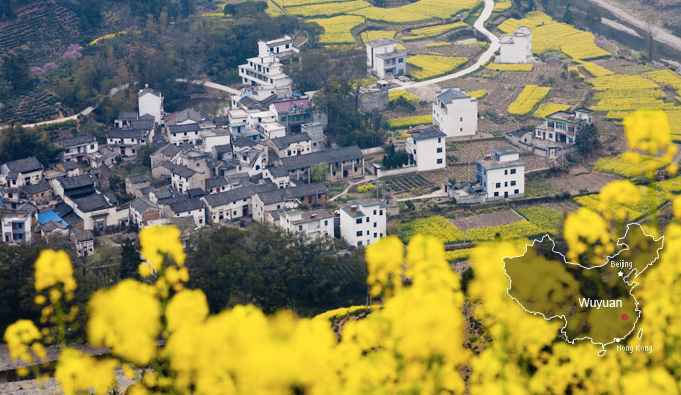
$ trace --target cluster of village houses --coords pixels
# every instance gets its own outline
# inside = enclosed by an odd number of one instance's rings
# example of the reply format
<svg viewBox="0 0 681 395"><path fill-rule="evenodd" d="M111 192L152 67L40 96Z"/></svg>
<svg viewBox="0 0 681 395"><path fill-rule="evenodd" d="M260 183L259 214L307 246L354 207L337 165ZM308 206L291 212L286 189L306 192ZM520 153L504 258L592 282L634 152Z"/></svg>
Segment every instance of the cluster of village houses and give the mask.
<svg viewBox="0 0 681 395"><path fill-rule="evenodd" d="M330 147L324 136L325 116L313 108L313 95L292 93L290 78L283 73L281 59L298 51L289 36L258 44L259 55L239 67L239 74L246 88L233 97L226 116L211 117L189 109L170 114L164 112L162 94L146 86L138 92L138 111L121 113L110 129L104 147L90 134L54 141L63 150L58 163L46 167L33 156L0 165L0 184L5 212L2 218L2 243L30 242L36 237L57 234L71 239L80 257L94 253L94 237L133 226L143 227L180 221L193 228L238 221L244 218L277 225L288 231L301 231L312 237L337 236L351 246L369 245L386 235L387 217L397 206L378 199L361 199L344 202L334 214L324 209L329 193L328 183L363 179L366 172L378 176L391 174L378 164L365 165L363 152L358 146ZM453 87L441 91L433 105L433 125L411 131L405 146L411 171L427 171L446 168L446 138L475 135L478 118L477 101L461 89ZM524 196L524 165L516 149L504 146L492 150L491 154L477 162L476 180L457 185L442 182L451 197L462 203ZM404 74L406 53L397 50L395 40L382 39L367 42L367 67L380 79L375 86L363 87L355 98L362 111L383 110L388 104L389 79ZM517 134L506 136L517 145L539 154L556 155L573 145L576 129L581 122L590 121L590 112L554 113L530 135ZM151 156L151 179L147 173L131 175L125 179L126 192L135 199L121 205L107 186L119 161L135 160L140 149L148 143L157 148ZM325 168L326 177L323 182L313 179L313 168Z"/></svg>

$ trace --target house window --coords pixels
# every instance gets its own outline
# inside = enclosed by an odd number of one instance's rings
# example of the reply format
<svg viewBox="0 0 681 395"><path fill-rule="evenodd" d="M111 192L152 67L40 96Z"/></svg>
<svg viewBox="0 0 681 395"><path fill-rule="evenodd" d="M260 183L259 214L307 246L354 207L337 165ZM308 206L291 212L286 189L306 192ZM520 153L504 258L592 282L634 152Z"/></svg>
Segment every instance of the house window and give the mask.
<svg viewBox="0 0 681 395"><path fill-rule="evenodd" d="M367 236L371 235L370 234L369 230L367 230L366 233Z"/></svg>
<svg viewBox="0 0 681 395"><path fill-rule="evenodd" d="M377 223L375 221L373 224L374 229L375 228L377 227Z"/></svg>
<svg viewBox="0 0 681 395"><path fill-rule="evenodd" d="M516 169L511 169L510 174L516 174Z"/></svg>
<svg viewBox="0 0 681 395"><path fill-rule="evenodd" d="M494 196L497 197L499 196L499 192L494 192Z"/></svg>
<svg viewBox="0 0 681 395"><path fill-rule="evenodd" d="M438 143L441 143L441 138L438 138Z"/></svg>
<svg viewBox="0 0 681 395"><path fill-rule="evenodd" d="M508 175L508 170L506 170L508 169L504 170L504 174L507 175Z"/></svg>
<svg viewBox="0 0 681 395"><path fill-rule="evenodd" d="M299 225L298 228L299 231L302 231L303 230L303 226L301 225Z"/></svg>
<svg viewBox="0 0 681 395"><path fill-rule="evenodd" d="M383 210L380 210L379 212L379 216L380 214L382 217L383 213Z"/></svg>
<svg viewBox="0 0 681 395"><path fill-rule="evenodd" d="M376 215L377 213L377 211L375 210L373 210L373 214Z"/></svg>
<svg viewBox="0 0 681 395"><path fill-rule="evenodd" d="M501 183L496 183L496 188L500 188L501 187Z"/></svg>
<svg viewBox="0 0 681 395"><path fill-rule="evenodd" d="M511 181L511 184L509 185L514 186L516 185L516 181Z"/></svg>
<svg viewBox="0 0 681 395"><path fill-rule="evenodd" d="M519 189L515 189L514 192L514 194L519 194Z"/></svg>
<svg viewBox="0 0 681 395"><path fill-rule="evenodd" d="M438 164L442 164L443 163L443 159L439 158L441 159L437 159L436 163Z"/></svg>
<svg viewBox="0 0 681 395"><path fill-rule="evenodd" d="M443 151L442 147L438 147L436 151L438 153L442 153Z"/></svg>
<svg viewBox="0 0 681 395"><path fill-rule="evenodd" d="M460 128L460 132L463 132L463 128Z"/></svg>
<svg viewBox="0 0 681 395"><path fill-rule="evenodd" d="M399 58L398 61L398 63L403 63L404 62L404 58Z"/></svg>
<svg viewBox="0 0 681 395"><path fill-rule="evenodd" d="M360 224L362 223L362 219L361 218L357 218L356 220L356 224Z"/></svg>
<svg viewBox="0 0 681 395"><path fill-rule="evenodd" d="M368 217L366 217L366 221L365 221L367 224L370 220L370 218Z"/></svg>
<svg viewBox="0 0 681 395"><path fill-rule="evenodd" d="M460 122L463 122L463 118L461 116L460 118Z"/></svg>
<svg viewBox="0 0 681 395"><path fill-rule="evenodd" d="M377 233L374 233L373 237L376 238L377 238Z"/></svg>
<svg viewBox="0 0 681 395"><path fill-rule="evenodd" d="M91 144L90 147L90 149L94 149L94 144Z"/></svg>
<svg viewBox="0 0 681 395"><path fill-rule="evenodd" d="M507 187L508 186L508 182L503 183L506 184L503 186Z"/></svg>
<svg viewBox="0 0 681 395"><path fill-rule="evenodd" d="M325 226L329 225L328 224L328 220L325 220L324 223Z"/></svg>
<svg viewBox="0 0 681 395"><path fill-rule="evenodd" d="M356 232L356 236L360 237L362 236L362 232L361 230Z"/></svg>
<svg viewBox="0 0 681 395"><path fill-rule="evenodd" d="M362 241L358 241L357 244L357 246L361 246L362 245Z"/></svg>

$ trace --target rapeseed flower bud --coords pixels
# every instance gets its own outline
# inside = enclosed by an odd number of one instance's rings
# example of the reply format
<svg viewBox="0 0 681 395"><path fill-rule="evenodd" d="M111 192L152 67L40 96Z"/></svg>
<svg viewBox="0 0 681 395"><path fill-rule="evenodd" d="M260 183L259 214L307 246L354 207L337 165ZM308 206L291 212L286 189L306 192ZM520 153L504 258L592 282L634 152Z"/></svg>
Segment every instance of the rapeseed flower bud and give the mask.
<svg viewBox="0 0 681 395"><path fill-rule="evenodd" d="M140 231L140 237L141 253L151 264L153 271L159 271L167 253L179 267L183 266L186 258L180 238L180 232L176 227L168 226L155 226L145 228Z"/></svg>
<svg viewBox="0 0 681 395"><path fill-rule="evenodd" d="M25 362L32 362L32 356L29 351L32 343L36 340L40 340L42 337L40 332L33 322L29 320L22 319L8 326L3 337L9 349L11 359L19 359ZM44 350L41 346L33 350L43 355L38 355L40 358L44 357Z"/></svg>
<svg viewBox="0 0 681 395"><path fill-rule="evenodd" d="M664 149L667 145L671 143L671 129L667 115L664 111L658 110L652 111L638 110L627 116L623 120L628 146L633 149L638 149L652 155L656 154L660 149Z"/></svg>
<svg viewBox="0 0 681 395"><path fill-rule="evenodd" d="M71 294L75 290L77 286L73 276L73 270L69 255L63 251L57 251L46 249L41 252L35 264L35 290L41 291L59 283L63 284L63 289L67 294Z"/></svg>
<svg viewBox="0 0 681 395"><path fill-rule="evenodd" d="M118 361L111 359L98 360L94 357L84 354L77 350L70 348L66 348L62 350L54 375L66 395L88 393L91 391L95 394L107 394L115 383L115 370L118 365Z"/></svg>

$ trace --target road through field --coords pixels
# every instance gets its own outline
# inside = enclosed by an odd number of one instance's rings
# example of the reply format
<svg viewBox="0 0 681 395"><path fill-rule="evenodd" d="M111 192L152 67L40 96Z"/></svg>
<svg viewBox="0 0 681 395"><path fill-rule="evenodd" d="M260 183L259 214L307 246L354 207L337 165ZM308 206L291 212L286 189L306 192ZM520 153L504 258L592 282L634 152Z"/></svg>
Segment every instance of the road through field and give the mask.
<svg viewBox="0 0 681 395"><path fill-rule="evenodd" d="M488 48L478 59L474 64L462 70L443 76L427 80L416 82L407 82L390 90L404 90L410 88L416 88L439 83L450 79L457 78L467 75L476 71L487 62L488 62L500 46L498 38L484 27L484 25L491 15L495 5L494 0L484 0L485 4L484 8L479 17L474 24L474 28L486 36L490 40L490 44Z"/></svg>

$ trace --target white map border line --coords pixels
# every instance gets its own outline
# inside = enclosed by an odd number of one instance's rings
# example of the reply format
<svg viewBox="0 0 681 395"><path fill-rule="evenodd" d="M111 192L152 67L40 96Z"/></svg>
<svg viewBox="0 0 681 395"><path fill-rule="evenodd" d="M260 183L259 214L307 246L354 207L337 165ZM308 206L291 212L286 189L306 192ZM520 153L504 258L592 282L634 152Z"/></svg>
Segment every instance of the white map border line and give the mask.
<svg viewBox="0 0 681 395"><path fill-rule="evenodd" d="M611 342L607 343L594 342L590 337L574 338L571 342L568 338L565 329L567 326L567 318L563 315L555 315L548 318L542 313L527 310L519 301L510 294L512 286L512 280L505 268L506 264L506 259L523 257L528 251L529 247L533 247L538 242L542 243L547 238L552 244L552 252L559 254L563 259L566 264L576 265L584 269L588 270L596 268L600 268L608 264L612 258L629 249L628 245L622 242L626 237L631 226L635 225L639 227L645 236L649 236L655 241L662 241L662 246L658 249L656 258L641 271L642 272L659 259L660 250L664 249L664 235L657 239L647 233L639 223L634 222L627 225L626 231L622 238L618 238L617 246L625 246L626 248L619 251L615 254L611 256L607 256L606 262L599 266L585 267L577 263L569 262L566 257L562 253L555 250L555 241L551 238L549 234L545 234L540 240L534 239L531 244L526 244L525 252L521 255L511 257L507 256L502 260L504 264L503 268L506 275L509 279L509 286L506 293L512 299L525 311L533 315L539 315L547 321L557 318L562 318L565 324L560 330L560 333L565 335L566 342L574 345L575 341L588 339L593 345L600 345L604 351L606 346L612 344L628 337L634 331L642 313L638 308L639 304L632 292L638 283L629 284L626 280L635 270L637 273L636 277L641 273L632 268L628 275L621 280L630 287L629 293L635 301L635 311L638 313L637 318L632 328L624 337L615 339ZM598 356L602 356L600 352Z"/></svg>

